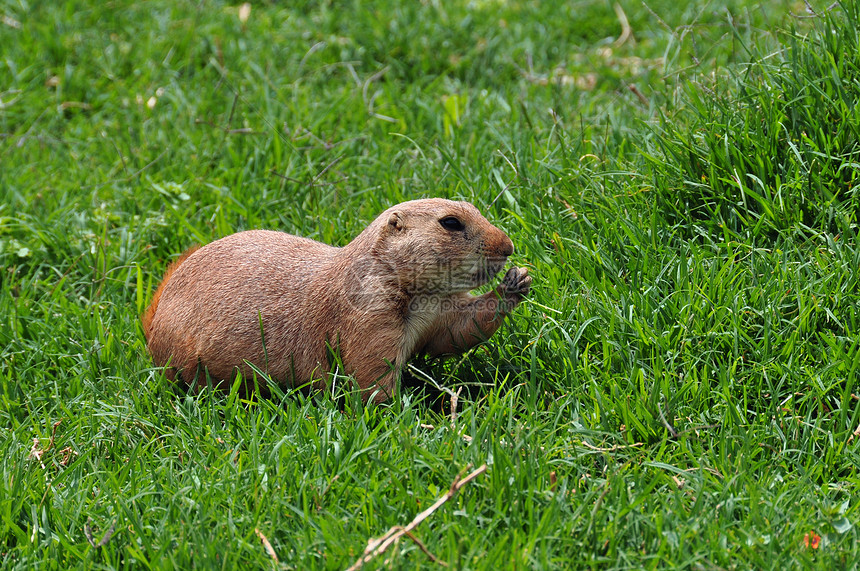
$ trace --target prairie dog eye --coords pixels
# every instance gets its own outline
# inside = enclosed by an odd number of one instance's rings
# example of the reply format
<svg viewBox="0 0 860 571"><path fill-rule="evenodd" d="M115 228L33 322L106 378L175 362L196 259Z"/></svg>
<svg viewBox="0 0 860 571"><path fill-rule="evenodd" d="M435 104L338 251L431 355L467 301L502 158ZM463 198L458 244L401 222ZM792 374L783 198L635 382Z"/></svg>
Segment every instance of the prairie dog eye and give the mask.
<svg viewBox="0 0 860 571"><path fill-rule="evenodd" d="M452 231L461 231L465 229L463 224L457 217L453 216L447 216L439 220L441 226L447 230Z"/></svg>

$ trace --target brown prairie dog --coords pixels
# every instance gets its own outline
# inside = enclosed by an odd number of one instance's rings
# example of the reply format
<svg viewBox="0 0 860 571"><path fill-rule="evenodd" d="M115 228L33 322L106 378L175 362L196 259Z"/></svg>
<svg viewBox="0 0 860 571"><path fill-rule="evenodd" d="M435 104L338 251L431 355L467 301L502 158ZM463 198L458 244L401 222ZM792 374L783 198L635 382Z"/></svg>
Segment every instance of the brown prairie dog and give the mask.
<svg viewBox="0 0 860 571"><path fill-rule="evenodd" d="M242 231L185 253L168 270L142 320L148 346L156 366L168 366L166 376L200 386L207 384L207 374L216 385L234 380L237 369L248 380L253 374L246 361L267 372L275 381L289 387L311 382L318 388L326 388L330 348L337 348L347 373L354 376L365 400L384 401L394 394L402 367L417 354L433 356L462 352L491 336L530 288L531 278L525 268L510 268L498 288L478 297L467 292L486 283L502 269L514 246L506 234L485 219L472 204L441 199L427 199L401 203L386 210L349 244L341 248L280 232L263 230Z"/></svg>

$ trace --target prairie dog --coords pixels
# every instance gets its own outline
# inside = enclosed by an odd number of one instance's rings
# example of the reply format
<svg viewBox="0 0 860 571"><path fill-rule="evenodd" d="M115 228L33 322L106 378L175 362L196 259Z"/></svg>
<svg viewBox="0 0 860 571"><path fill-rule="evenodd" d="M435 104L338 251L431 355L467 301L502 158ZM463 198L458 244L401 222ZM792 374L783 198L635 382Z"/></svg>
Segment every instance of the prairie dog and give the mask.
<svg viewBox="0 0 860 571"><path fill-rule="evenodd" d="M354 376L364 400L385 401L395 393L402 367L417 354L433 356L462 352L489 338L528 292L532 279L525 268L511 267L498 287L482 296L474 296L467 292L486 283L502 269L514 246L506 234L488 221L471 203L427 198L401 203L387 209L346 246L340 248L281 232L262 230L241 231L185 253L169 268L142 320L149 351L156 366L166 366L167 377L199 386L207 385L207 374L215 385L234 380L237 369L248 380L254 374L245 361L252 363L283 386L297 386L311 381L316 388L326 388L331 349L338 352L347 373Z"/></svg>

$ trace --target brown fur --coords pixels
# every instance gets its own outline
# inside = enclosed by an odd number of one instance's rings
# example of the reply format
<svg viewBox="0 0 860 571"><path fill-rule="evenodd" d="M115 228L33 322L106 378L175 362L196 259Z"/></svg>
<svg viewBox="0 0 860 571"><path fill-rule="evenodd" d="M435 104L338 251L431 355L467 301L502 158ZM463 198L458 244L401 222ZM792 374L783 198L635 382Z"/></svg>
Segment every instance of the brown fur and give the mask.
<svg viewBox="0 0 860 571"><path fill-rule="evenodd" d="M339 353L346 373L353 375L365 398L384 401L394 393L403 365L416 354L439 355L464 351L491 336L530 288L531 278L524 268L511 268L497 289L478 297L467 292L485 283L500 271L514 247L508 237L484 218L472 204L438 199L404 202L386 210L349 244L340 248L280 232L255 230L234 234L187 253L171 265L142 319L149 349L157 366L169 366L165 374L189 383L206 384L207 373L214 382L233 379L238 369L247 380L253 373L246 361L269 373L274 380L289 386L310 382L323 389L330 369L329 347ZM443 227L441 220L453 216L462 222L463 228L453 230Z"/></svg>
<svg viewBox="0 0 860 571"><path fill-rule="evenodd" d="M151 324L157 309L160 298L164 288L169 279L174 272L183 261L200 248L199 244L189 248L168 266L162 279L154 294L151 302L141 317L143 327L146 339L149 340L151 336Z"/></svg>

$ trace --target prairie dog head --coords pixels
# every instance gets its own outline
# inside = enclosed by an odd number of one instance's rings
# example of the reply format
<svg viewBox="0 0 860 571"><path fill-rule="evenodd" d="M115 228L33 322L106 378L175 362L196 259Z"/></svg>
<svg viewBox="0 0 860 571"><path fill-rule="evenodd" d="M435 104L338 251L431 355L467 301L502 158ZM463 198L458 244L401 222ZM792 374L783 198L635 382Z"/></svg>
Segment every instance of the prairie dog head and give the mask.
<svg viewBox="0 0 860 571"><path fill-rule="evenodd" d="M445 294L468 291L486 283L503 268L506 261L513 251L513 244L505 233L491 224L472 204L441 199L428 199L406 202L393 206L381 214L371 225L379 230L373 250L379 261L390 267L401 289L413 293L432 293Z"/></svg>

